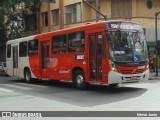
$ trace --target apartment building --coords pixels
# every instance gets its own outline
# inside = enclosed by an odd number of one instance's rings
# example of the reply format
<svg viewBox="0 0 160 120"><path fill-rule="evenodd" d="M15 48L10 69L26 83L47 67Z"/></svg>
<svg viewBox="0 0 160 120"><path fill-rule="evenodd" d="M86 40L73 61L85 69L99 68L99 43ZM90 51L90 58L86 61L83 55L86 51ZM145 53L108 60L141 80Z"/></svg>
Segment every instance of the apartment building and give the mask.
<svg viewBox="0 0 160 120"><path fill-rule="evenodd" d="M41 0L39 7L39 12L37 12L36 17L36 24L37 28L36 32L30 32L30 34L40 33L44 33L49 31L60 30L58 29L73 27L85 24L88 22L92 22L97 20L97 17L99 21L104 20L103 16L97 14L85 1L89 2L89 4L97 8L102 14L107 15L107 19L120 19L133 21L142 24L146 30L146 35L147 41L149 44L149 48L150 52L154 53L155 51L155 12L159 12L160 10L160 1L158 0ZM160 19L158 19L158 40L160 40Z"/></svg>

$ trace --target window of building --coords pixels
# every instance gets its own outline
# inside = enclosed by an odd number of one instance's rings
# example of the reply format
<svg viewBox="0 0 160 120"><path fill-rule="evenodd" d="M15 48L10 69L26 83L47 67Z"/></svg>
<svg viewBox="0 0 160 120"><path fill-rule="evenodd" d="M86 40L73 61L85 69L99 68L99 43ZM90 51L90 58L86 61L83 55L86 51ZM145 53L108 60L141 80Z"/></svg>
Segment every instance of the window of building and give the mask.
<svg viewBox="0 0 160 120"><path fill-rule="evenodd" d="M28 55L31 56L37 56L38 54L38 40L32 40L28 42Z"/></svg>
<svg viewBox="0 0 160 120"><path fill-rule="evenodd" d="M7 58L10 58L11 56L11 44L8 44L7 47Z"/></svg>
<svg viewBox="0 0 160 120"><path fill-rule="evenodd" d="M26 41L24 42L20 42L19 47L19 57L26 57L27 55L27 42Z"/></svg>
<svg viewBox="0 0 160 120"><path fill-rule="evenodd" d="M81 5L81 3L77 3L77 4L70 5L65 7L65 23L68 24L79 22L83 21L82 20Z"/></svg>
<svg viewBox="0 0 160 120"><path fill-rule="evenodd" d="M52 40L52 50L53 52L51 53L56 54L62 54L66 53L67 39L66 35L57 35L59 36L54 36Z"/></svg>
<svg viewBox="0 0 160 120"><path fill-rule="evenodd" d="M111 15L113 18L120 17L131 17L132 15L132 0L111 0Z"/></svg>
<svg viewBox="0 0 160 120"><path fill-rule="evenodd" d="M53 25L59 25L59 9L55 9L57 10L52 10L52 15L53 21Z"/></svg>
<svg viewBox="0 0 160 120"><path fill-rule="evenodd" d="M48 26L48 12L44 12L43 14L42 12L42 26L44 27Z"/></svg>
<svg viewBox="0 0 160 120"><path fill-rule="evenodd" d="M69 39L68 37L69 41L69 50L68 48L69 52L84 52L85 44L85 33L83 32L76 32L74 33L70 33L69 35Z"/></svg>

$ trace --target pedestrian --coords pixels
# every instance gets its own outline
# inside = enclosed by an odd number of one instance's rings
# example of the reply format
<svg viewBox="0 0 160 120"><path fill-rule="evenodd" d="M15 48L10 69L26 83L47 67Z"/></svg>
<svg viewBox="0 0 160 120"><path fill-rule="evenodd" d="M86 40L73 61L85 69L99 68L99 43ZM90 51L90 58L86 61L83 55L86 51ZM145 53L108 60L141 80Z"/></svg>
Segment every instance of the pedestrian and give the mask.
<svg viewBox="0 0 160 120"><path fill-rule="evenodd" d="M149 60L149 68L153 70L153 72L155 72L155 68L153 58L153 56L149 54L148 56Z"/></svg>

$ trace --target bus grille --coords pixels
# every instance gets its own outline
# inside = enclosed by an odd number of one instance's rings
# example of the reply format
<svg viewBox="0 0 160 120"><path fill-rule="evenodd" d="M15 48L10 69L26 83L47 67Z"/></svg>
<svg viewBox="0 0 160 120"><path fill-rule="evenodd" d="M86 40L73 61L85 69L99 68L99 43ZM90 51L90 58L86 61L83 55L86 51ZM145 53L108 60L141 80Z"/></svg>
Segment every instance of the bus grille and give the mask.
<svg viewBox="0 0 160 120"><path fill-rule="evenodd" d="M143 73L145 71L143 70L121 70L120 73L125 74L136 74Z"/></svg>

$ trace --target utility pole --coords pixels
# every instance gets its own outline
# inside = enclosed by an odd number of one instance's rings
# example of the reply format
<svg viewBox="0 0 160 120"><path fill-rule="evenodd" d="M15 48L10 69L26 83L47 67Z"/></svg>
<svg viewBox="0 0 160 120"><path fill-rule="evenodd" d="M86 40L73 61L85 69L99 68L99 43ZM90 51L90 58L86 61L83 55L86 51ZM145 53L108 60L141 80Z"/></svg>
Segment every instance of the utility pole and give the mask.
<svg viewBox="0 0 160 120"><path fill-rule="evenodd" d="M158 76L158 45L157 32L158 31L157 28L157 18L160 13L160 11L157 13L156 11L155 16L155 37L156 41L155 39L156 43L156 76Z"/></svg>

